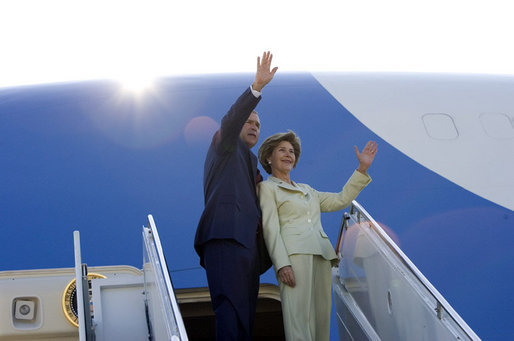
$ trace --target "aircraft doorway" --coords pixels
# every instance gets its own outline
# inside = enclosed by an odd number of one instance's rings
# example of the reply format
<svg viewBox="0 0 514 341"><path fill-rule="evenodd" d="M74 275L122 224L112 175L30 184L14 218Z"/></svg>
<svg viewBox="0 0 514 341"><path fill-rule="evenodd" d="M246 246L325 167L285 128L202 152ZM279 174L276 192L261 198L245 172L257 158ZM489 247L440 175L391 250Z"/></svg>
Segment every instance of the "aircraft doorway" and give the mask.
<svg viewBox="0 0 514 341"><path fill-rule="evenodd" d="M181 313L188 336L189 340L194 341L206 341L215 339L215 317L211 305L209 292L208 288L192 288L190 289L177 289L175 290ZM253 340L257 340L277 341L285 339L284 335L280 296L278 286L270 284L261 284L260 286L253 334Z"/></svg>

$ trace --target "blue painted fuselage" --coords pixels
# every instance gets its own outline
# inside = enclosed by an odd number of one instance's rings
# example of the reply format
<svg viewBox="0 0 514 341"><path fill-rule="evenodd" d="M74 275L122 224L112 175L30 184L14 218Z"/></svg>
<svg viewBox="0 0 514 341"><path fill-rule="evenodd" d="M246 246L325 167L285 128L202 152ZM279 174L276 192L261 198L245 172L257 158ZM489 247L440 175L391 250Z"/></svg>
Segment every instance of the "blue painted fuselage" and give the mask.
<svg viewBox="0 0 514 341"><path fill-rule="evenodd" d="M152 214L158 227L175 288L185 288L207 286L206 276L193 247L196 226L203 208L203 163L212 134L230 105L253 80L250 74L188 76L160 79L154 88L139 96L123 92L117 83L109 81L93 81L0 89L0 153L1 157L0 224L2 231L0 271L73 266L72 230L79 229L82 236L82 258L89 266L126 264L140 267L142 263L140 227L146 223L147 214ZM511 269L514 258L514 211L480 197L411 159L363 124L328 92L310 73L278 75L265 89L257 109L262 124L260 142L273 133L294 130L302 139L302 154L291 178L323 191L339 191L358 164L353 146L363 147L369 139L379 143L379 152L369 172L373 180L357 199L378 222L388 228L395 241L477 334L485 340L502 340L514 336L512 324L514 275ZM322 214L323 227L334 243L339 231L342 212ZM261 277L261 282L277 283L271 270ZM409 127L398 127L399 134Z"/></svg>

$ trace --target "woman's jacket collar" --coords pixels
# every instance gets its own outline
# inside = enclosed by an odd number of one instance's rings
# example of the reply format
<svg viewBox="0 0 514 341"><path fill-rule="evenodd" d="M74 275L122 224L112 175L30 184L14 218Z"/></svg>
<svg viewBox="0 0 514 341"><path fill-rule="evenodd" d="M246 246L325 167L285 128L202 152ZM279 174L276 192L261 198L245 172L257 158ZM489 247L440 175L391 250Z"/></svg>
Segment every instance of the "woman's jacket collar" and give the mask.
<svg viewBox="0 0 514 341"><path fill-rule="evenodd" d="M292 181L291 182L295 185L292 185L283 180L280 179L271 175L267 179L273 182L278 186L291 191L296 191L305 194L309 191L301 185Z"/></svg>

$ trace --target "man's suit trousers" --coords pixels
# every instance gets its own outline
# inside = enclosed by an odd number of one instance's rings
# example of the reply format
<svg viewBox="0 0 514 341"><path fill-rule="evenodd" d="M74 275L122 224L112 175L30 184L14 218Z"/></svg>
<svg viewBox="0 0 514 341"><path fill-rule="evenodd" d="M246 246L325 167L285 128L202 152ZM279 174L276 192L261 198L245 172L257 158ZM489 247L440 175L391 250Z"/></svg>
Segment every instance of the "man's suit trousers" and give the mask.
<svg viewBox="0 0 514 341"><path fill-rule="evenodd" d="M216 239L205 243L203 247L205 267L211 296L212 304L216 317L216 340L251 340L259 286L259 273L258 254L256 246L247 248L233 240L227 239Z"/></svg>

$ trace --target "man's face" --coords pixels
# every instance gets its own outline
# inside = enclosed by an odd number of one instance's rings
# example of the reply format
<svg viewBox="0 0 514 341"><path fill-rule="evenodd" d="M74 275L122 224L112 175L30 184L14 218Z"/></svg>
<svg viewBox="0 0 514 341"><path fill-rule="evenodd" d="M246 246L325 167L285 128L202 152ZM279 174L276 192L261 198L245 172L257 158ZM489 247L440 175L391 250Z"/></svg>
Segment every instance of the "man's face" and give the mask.
<svg viewBox="0 0 514 341"><path fill-rule="evenodd" d="M254 112L252 112L243 127L240 134L240 138L247 144L250 149L257 144L259 136L260 130L260 121L258 115Z"/></svg>

